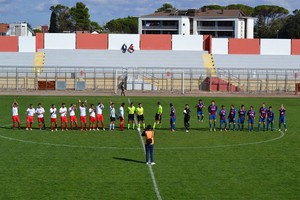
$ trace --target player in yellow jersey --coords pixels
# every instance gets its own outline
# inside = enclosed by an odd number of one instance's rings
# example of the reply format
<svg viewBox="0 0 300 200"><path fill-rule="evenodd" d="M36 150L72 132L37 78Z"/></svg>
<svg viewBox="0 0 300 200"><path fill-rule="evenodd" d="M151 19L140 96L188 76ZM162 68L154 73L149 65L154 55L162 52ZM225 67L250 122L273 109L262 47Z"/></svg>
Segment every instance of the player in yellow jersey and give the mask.
<svg viewBox="0 0 300 200"><path fill-rule="evenodd" d="M145 129L144 116L144 108L143 108L141 103L139 103L137 109L136 107L136 111L135 111L137 115L138 125L138 130L140 130L141 122L144 130Z"/></svg>
<svg viewBox="0 0 300 200"><path fill-rule="evenodd" d="M157 111L155 115L155 121L153 127L154 130L156 127L156 125L160 124L160 128L161 126L161 121L163 109L160 102L157 102L158 107Z"/></svg>
<svg viewBox="0 0 300 200"><path fill-rule="evenodd" d="M128 116L128 129L130 129L130 121L134 130L135 127L134 117L135 111L135 107L132 102L131 102L129 107L127 108Z"/></svg>

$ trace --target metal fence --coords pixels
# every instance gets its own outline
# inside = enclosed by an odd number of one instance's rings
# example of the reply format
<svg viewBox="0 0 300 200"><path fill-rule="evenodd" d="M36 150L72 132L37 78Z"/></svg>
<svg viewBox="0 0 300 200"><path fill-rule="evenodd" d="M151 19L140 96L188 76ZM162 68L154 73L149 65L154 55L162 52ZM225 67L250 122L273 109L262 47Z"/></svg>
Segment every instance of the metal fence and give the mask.
<svg viewBox="0 0 300 200"><path fill-rule="evenodd" d="M113 68L94 68L54 67L0 67L0 89L3 90L100 90L117 92L121 83L124 82L127 90L142 91L153 91L172 92L177 91L182 93L199 91L222 92L259 93L278 93L295 92L295 85L300 82L299 77L300 69L238 69L234 68L228 69L216 69L216 74L212 74L208 69L184 68L138 68L140 67L124 68L119 67Z"/></svg>

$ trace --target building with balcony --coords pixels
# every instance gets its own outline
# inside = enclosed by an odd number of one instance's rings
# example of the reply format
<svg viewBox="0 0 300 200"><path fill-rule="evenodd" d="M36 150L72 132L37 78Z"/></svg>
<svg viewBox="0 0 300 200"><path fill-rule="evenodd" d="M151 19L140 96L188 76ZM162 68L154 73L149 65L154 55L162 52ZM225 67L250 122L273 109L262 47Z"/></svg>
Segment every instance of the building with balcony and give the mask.
<svg viewBox="0 0 300 200"><path fill-rule="evenodd" d="M139 18L139 34L168 34L191 35L211 35L216 38L254 38L254 18L248 17L240 10L211 10L204 8L200 9L190 9L186 10L168 9L164 11L155 13L148 15L143 16Z"/></svg>

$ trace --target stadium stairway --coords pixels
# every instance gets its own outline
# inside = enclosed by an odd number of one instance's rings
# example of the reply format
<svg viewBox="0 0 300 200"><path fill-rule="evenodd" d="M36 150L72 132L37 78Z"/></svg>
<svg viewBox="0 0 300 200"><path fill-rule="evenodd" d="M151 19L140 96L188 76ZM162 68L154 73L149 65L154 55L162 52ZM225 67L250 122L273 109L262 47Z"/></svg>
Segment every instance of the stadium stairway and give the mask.
<svg viewBox="0 0 300 200"><path fill-rule="evenodd" d="M207 82L207 88L205 88L209 91L232 91L230 92L238 91L238 87L227 81L218 77L214 63L214 59L212 54L203 54L203 63L207 73L207 77L205 80L206 84Z"/></svg>
<svg viewBox="0 0 300 200"><path fill-rule="evenodd" d="M215 65L214 67L214 62L212 54L202 54L203 62L203 64L207 72L207 76L210 77L214 77L218 76L216 74Z"/></svg>
<svg viewBox="0 0 300 200"><path fill-rule="evenodd" d="M36 52L35 55L34 60L34 64L33 73L37 73L39 74L43 72L43 69L45 61L45 53L43 52Z"/></svg>

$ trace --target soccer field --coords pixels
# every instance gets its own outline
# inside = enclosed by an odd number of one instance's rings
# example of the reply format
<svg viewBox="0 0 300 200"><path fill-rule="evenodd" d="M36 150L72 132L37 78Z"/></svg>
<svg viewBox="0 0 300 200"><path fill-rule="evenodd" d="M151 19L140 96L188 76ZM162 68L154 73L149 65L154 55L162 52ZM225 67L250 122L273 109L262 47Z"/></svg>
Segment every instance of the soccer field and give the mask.
<svg viewBox="0 0 300 200"><path fill-rule="evenodd" d="M258 116L258 110L263 101L267 106L272 106L275 113L275 131L257 132L257 118L255 122L255 132L246 131L210 132L208 126L208 118L207 107L205 111L204 123L198 123L195 106L198 101L199 97L129 97L86 97L2 96L0 102L2 109L0 135L0 160L1 176L0 199L155 199L289 199L300 199L300 142L298 118L300 108L299 99L293 98L224 98L219 97L213 98L220 109L221 105L225 104L227 111L233 103L237 109L244 103L247 110L252 104ZM106 129L109 125L109 102L114 101L117 110L122 102L126 102L125 109L130 101L136 106L139 102L143 103L146 124L153 124L157 101L161 102L163 109L162 127L155 130L155 166L146 166L143 146L138 131L132 130L118 131L119 121L116 122L116 131L64 131L50 132L49 127L50 116L49 108L54 103L58 109L63 101L69 107L70 103L75 103L80 99L88 99L88 104L96 104L101 100L105 106L104 116ZM45 118L48 130L39 130L35 118L33 131L25 131L25 124L26 118L25 111L31 102L36 107L39 102L43 104L46 111ZM11 105L15 97L19 104L19 113L22 124L22 130L12 130ZM287 111L287 132L278 131L278 108L283 103ZM192 108L191 121L191 129L189 133L184 132L183 119L183 110L186 103ZM169 128L169 103L173 103L177 111L176 132L171 132ZM212 97L204 97L203 101L206 107L211 103ZM125 127L127 127L127 115L125 115ZM216 127L220 127L218 118Z"/></svg>

